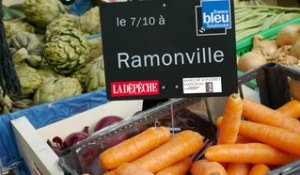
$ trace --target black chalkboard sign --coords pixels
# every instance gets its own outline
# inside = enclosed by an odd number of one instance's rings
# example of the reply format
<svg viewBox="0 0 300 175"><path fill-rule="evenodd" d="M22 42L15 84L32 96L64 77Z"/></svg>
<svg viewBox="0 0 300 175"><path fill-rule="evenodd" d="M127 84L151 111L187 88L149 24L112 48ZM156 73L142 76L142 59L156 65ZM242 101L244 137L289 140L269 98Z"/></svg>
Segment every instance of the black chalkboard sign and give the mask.
<svg viewBox="0 0 300 175"><path fill-rule="evenodd" d="M187 97L204 96L225 96L237 91L237 79L235 35L234 24L233 0L148 0L146 1L135 1L111 3L104 3L100 5L103 47L107 92L108 98L112 100L129 99L157 99Z"/></svg>

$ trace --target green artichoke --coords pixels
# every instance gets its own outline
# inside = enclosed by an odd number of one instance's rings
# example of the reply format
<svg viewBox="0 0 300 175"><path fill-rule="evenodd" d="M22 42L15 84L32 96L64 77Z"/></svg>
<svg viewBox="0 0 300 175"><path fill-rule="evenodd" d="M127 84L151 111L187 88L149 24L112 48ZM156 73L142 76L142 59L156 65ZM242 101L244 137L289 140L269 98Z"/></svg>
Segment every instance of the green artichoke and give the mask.
<svg viewBox="0 0 300 175"><path fill-rule="evenodd" d="M44 83L51 79L56 78L62 77L62 76L58 74L48 66L44 66L39 69L37 69L37 71L39 74L40 75L43 77Z"/></svg>
<svg viewBox="0 0 300 175"><path fill-rule="evenodd" d="M17 52L13 52L13 57L14 63L17 63L23 60L26 60L29 65L36 68L37 66L38 68L42 61L42 54L43 46L36 34L27 32L20 31L12 36L10 42L10 46L14 48Z"/></svg>
<svg viewBox="0 0 300 175"><path fill-rule="evenodd" d="M100 57L103 53L102 46L102 37L99 35L93 35L93 37L90 36L88 41L89 43L89 45L91 49L90 55L92 58L96 58Z"/></svg>
<svg viewBox="0 0 300 175"><path fill-rule="evenodd" d="M42 58L42 56L38 55L29 55L29 56L26 60L29 66L30 65L31 67L38 68L40 66L43 61Z"/></svg>
<svg viewBox="0 0 300 175"><path fill-rule="evenodd" d="M26 60L29 56L28 51L24 48L22 48L18 50L13 53L12 54L13 63L16 64L23 62L25 61L23 60Z"/></svg>
<svg viewBox="0 0 300 175"><path fill-rule="evenodd" d="M104 67L103 56L102 56L97 59L93 60L93 62L89 72L87 75L86 82L85 82L87 87L87 91L90 92L95 90L101 88L105 87L105 78Z"/></svg>
<svg viewBox="0 0 300 175"><path fill-rule="evenodd" d="M42 44L38 38L34 33L24 32L25 31L20 31L13 35L12 35L10 43L10 45L14 48L18 50L18 49L25 48L29 53L30 54L31 52L35 52L36 50L40 50L42 46Z"/></svg>
<svg viewBox="0 0 300 175"><path fill-rule="evenodd" d="M43 80L42 76L39 75L35 69L31 67L26 64L18 64L14 66L18 77L19 78L22 89L23 95L25 95L25 96L33 94L37 88L38 89L42 84Z"/></svg>
<svg viewBox="0 0 300 175"><path fill-rule="evenodd" d="M9 96L3 94L3 91L0 86L0 114L2 114L9 113L12 109L12 103L13 103Z"/></svg>
<svg viewBox="0 0 300 175"><path fill-rule="evenodd" d="M90 62L82 68L75 72L69 77L72 77L78 79L78 80L81 84L82 87L85 92L87 88L85 87L87 87L85 81L86 83L87 76L89 72L91 69L92 65L94 62L93 60Z"/></svg>
<svg viewBox="0 0 300 175"><path fill-rule="evenodd" d="M28 98L26 100L26 98L24 99L20 99L13 101L13 105L12 103L14 110L14 111L22 109L25 109L30 107L33 106L33 100Z"/></svg>
<svg viewBox="0 0 300 175"><path fill-rule="evenodd" d="M93 91L100 88L105 87L105 80L104 69L103 56L98 57L100 58L94 59L86 65L86 66L72 74L71 77L77 78L81 84L84 90L85 91L89 91L87 92Z"/></svg>
<svg viewBox="0 0 300 175"><path fill-rule="evenodd" d="M48 64L57 72L61 74L66 75L70 74L86 65L91 59L89 55L90 49L87 38L82 32L77 29L73 28L73 29L61 31L59 34L53 36L49 39L45 45L44 52L44 57Z"/></svg>
<svg viewBox="0 0 300 175"><path fill-rule="evenodd" d="M23 4L23 9L26 16L27 20L31 22L38 27L43 28L45 28L54 18L58 16L62 13L66 13L66 9L63 5L59 0L25 0Z"/></svg>
<svg viewBox="0 0 300 175"><path fill-rule="evenodd" d="M100 32L100 10L98 6L95 6L89 10L84 14L81 17L80 15L79 24L79 29L84 32L86 33L93 34Z"/></svg>
<svg viewBox="0 0 300 175"><path fill-rule="evenodd" d="M46 33L46 37L47 39L54 35L55 35L62 31L67 30L74 28L78 28L78 17L71 14L61 14L52 21L47 27Z"/></svg>
<svg viewBox="0 0 300 175"><path fill-rule="evenodd" d="M46 39L45 35L41 34L36 34L37 38L43 43L45 43Z"/></svg>
<svg viewBox="0 0 300 175"><path fill-rule="evenodd" d="M61 99L81 94L82 92L82 88L79 82L76 78L64 77L60 78L54 78L48 81L41 86L36 92L34 96L34 103L37 104L48 103Z"/></svg>
<svg viewBox="0 0 300 175"><path fill-rule="evenodd" d="M5 30L6 37L9 38L13 35L17 33L18 32L22 31L34 33L35 32L35 28L33 26L23 19L13 19L15 20L3 21L4 22Z"/></svg>

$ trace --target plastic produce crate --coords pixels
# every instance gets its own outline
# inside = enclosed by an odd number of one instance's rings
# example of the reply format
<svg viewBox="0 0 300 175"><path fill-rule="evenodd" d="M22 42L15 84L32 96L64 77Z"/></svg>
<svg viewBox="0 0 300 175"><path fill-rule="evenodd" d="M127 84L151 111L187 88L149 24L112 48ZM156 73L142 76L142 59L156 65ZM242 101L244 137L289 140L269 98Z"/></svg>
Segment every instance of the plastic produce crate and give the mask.
<svg viewBox="0 0 300 175"><path fill-rule="evenodd" d="M244 74L239 78L239 84L244 84L250 81L256 80L258 91L261 103L274 109L276 109L282 105L290 100L291 98L289 90L288 78L292 78L300 81L300 68L287 66L273 63L269 63L265 65ZM266 175L300 175L300 160L298 160L273 170Z"/></svg>
<svg viewBox="0 0 300 175"><path fill-rule="evenodd" d="M20 175L28 174L28 169L24 162L23 157L20 155L14 135L10 122L15 119L22 118L20 117L25 116L34 127L36 129L42 128L46 126L56 122L99 106L108 102L108 100L106 97L106 92L104 88L103 89L85 93L79 95L66 98L54 101L50 103L37 105L24 109L18 111L0 115L0 174L15 171L14 175L15 174L22 174ZM25 0L5 0L1 1L1 5L4 11L2 15L1 20L15 19L24 17L23 11L17 7L21 7ZM86 11L92 6L92 2L88 2L80 1L81 3L77 2L76 4L68 6L71 14L77 15L81 15ZM12 7L11 9L8 7ZM80 12L80 14L76 13Z"/></svg>
<svg viewBox="0 0 300 175"><path fill-rule="evenodd" d="M78 175L88 171L92 175L104 173L98 161L98 156L105 148L113 138L117 138L126 132L130 137L139 133L150 126L161 125L171 128L171 131L190 129L197 131L205 137L204 147L199 152L192 156L193 160L197 160L203 157L204 152L207 147L216 143L217 130L215 124L215 116L219 116L223 113L224 102L226 98L221 97L217 97L216 103L212 104L208 102L209 98L190 98L172 99L157 106L142 112L116 125L101 130L88 139L64 151L60 156L59 165L67 175ZM300 69L294 68L272 63L270 63L263 66L241 76L238 81L240 93L242 97L246 94L242 87L246 83L255 79L258 83L259 96L260 102L274 109L277 108L290 100L288 84L288 76L300 81ZM294 175L295 171L300 173L300 160L292 163L272 171L268 175L281 175L279 174L286 171L285 175ZM87 166L86 154L88 149L92 149L94 152L89 161L90 164ZM171 115L174 117L172 121Z"/></svg>
<svg viewBox="0 0 300 175"><path fill-rule="evenodd" d="M77 145L68 149L63 152L59 162L59 165L65 170L65 174L78 175L87 172L94 175L103 173L103 171L99 165L98 158L99 153L106 149L113 141L113 138L119 138L124 136L125 133L129 137L133 136L152 126L166 126L170 128L175 132L182 130L190 129L198 132L205 137L204 142L205 146L192 158L195 160L203 156L204 150L207 146L215 143L215 138L217 129L213 122L210 109L205 107L208 102L203 98L185 98L183 99L172 99L157 106L140 113L132 117L122 121L117 125L101 130L91 137ZM86 154L88 149L92 149L93 154L88 157ZM173 114L174 120L171 117Z"/></svg>
<svg viewBox="0 0 300 175"><path fill-rule="evenodd" d="M267 30L260 32L254 35L262 35L264 39L267 39L275 37L280 30L284 27L290 24L294 24L296 23L300 24L300 17L297 17L290 20L273 27ZM253 36L249 36L237 42L236 47L236 52L239 56L251 50L253 46ZM250 88L255 89L257 86L255 80L249 81L251 82L246 83ZM241 75L244 73L238 70L238 74Z"/></svg>

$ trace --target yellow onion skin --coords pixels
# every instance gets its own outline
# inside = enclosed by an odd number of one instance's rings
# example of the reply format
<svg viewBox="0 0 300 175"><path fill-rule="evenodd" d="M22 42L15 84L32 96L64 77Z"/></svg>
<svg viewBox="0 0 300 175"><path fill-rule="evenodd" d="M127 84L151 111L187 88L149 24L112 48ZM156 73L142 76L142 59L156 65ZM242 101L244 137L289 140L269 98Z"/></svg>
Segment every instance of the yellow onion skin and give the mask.
<svg viewBox="0 0 300 175"><path fill-rule="evenodd" d="M292 45L298 41L299 39L300 41L300 24L291 24L282 28L278 33L276 39L276 41L279 46L288 45Z"/></svg>
<svg viewBox="0 0 300 175"><path fill-rule="evenodd" d="M290 55L291 55L297 58L298 59L300 59L300 39L291 47L290 51Z"/></svg>
<svg viewBox="0 0 300 175"><path fill-rule="evenodd" d="M292 98L296 100L300 101L300 81L294 80L296 79L291 79L289 84L290 86L290 93Z"/></svg>
<svg viewBox="0 0 300 175"><path fill-rule="evenodd" d="M260 52L265 56L274 56L278 48L278 47L275 41L274 40L266 39L262 39L264 38L260 35L255 35L253 39L253 46L252 50L255 51Z"/></svg>
<svg viewBox="0 0 300 175"><path fill-rule="evenodd" d="M241 56L238 62L238 69L244 72L247 72L251 70L267 63L265 57L257 52L251 51L252 52L248 52Z"/></svg>

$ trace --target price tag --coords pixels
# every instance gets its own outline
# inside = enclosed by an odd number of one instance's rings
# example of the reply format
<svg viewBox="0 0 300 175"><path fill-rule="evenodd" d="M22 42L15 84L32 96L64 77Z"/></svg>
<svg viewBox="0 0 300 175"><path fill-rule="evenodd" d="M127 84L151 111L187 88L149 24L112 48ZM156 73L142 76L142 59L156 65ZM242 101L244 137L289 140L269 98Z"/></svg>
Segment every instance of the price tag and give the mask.
<svg viewBox="0 0 300 175"><path fill-rule="evenodd" d="M145 1L134 1L128 2L106 3L100 5L103 46L107 92L107 97L112 100L129 99L154 99L188 97L203 96L226 96L237 91L237 77L233 1L229 0L149 0Z"/></svg>

